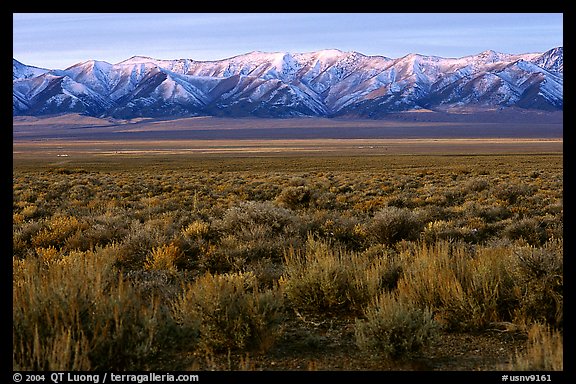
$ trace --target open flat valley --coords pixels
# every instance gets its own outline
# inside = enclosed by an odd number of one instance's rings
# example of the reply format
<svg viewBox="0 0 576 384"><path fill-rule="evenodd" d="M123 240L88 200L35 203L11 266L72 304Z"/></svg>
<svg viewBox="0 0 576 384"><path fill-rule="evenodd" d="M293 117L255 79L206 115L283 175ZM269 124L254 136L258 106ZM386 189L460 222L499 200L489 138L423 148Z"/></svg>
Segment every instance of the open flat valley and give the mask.
<svg viewBox="0 0 576 384"><path fill-rule="evenodd" d="M188 118L169 120L140 119L122 121L71 115L38 118L32 117L15 117L13 124L13 154L15 161L35 159L57 164L86 160L114 163L137 157L156 159L162 158L162 162L179 161L184 157L199 158L218 157L274 156L278 157L339 155L354 156L403 155L416 154L479 154L502 153L561 153L563 145L563 116L556 114L530 114L517 119L505 114L474 115L466 118L451 116L442 118L434 114L418 113L396 114L392 120L356 120L311 118L291 119L232 119L208 117Z"/></svg>

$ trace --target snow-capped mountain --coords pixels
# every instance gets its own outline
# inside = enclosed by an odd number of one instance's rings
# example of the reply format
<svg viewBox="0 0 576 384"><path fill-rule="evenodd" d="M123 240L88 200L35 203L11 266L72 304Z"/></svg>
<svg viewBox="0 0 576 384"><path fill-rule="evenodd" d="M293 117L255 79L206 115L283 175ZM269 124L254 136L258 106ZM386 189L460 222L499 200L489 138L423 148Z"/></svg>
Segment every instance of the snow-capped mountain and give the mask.
<svg viewBox="0 0 576 384"><path fill-rule="evenodd" d="M367 56L357 52L344 52L332 49L306 53L267 52L253 52L217 61L197 61L189 59L165 60L136 56L116 64L92 60L61 70L51 70L29 67L13 59L13 115L37 115L72 112L95 116L106 116L122 118L196 116L200 115L281 117L304 116L346 116L379 118L389 113L416 109L447 110L455 109L486 110L510 107L546 110L563 110L563 48L559 47L543 53L509 54L488 51L460 58L447 58L411 54L395 59L379 56Z"/></svg>
<svg viewBox="0 0 576 384"><path fill-rule="evenodd" d="M13 60L13 80L25 79L38 76L50 71L48 69L39 68L31 66L28 66L14 59Z"/></svg>

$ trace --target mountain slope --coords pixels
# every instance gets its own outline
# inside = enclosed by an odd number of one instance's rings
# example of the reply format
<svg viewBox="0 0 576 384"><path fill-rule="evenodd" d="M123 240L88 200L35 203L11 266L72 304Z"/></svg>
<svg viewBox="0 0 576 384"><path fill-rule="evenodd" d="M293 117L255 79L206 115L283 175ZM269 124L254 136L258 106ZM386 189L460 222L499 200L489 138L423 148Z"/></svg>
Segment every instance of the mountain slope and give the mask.
<svg viewBox="0 0 576 384"><path fill-rule="evenodd" d="M235 117L240 116L280 117L317 116L325 117L348 116L378 118L390 113L424 108L445 111L453 109L490 110L512 107L543 110L563 110L563 48L559 47L546 52L514 55L489 51L460 58L447 58L412 54L396 59L379 56L366 56L357 52L344 52L332 49L306 53L275 53L253 52L217 61L196 61L188 59L164 60L136 56L116 64L92 60L61 70L48 70L27 66L13 59L13 115L37 115L74 112L92 116L128 118L139 117L170 117L206 115Z"/></svg>

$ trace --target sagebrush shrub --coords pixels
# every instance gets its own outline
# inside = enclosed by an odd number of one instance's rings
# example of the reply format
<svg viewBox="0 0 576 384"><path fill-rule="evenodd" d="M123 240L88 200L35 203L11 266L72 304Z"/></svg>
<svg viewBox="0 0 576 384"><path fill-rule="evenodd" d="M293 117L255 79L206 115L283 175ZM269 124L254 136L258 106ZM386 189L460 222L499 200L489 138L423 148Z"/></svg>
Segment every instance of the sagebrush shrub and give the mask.
<svg viewBox="0 0 576 384"><path fill-rule="evenodd" d="M383 292L391 292L402 305L401 313L431 310L434 321L448 331L481 331L492 322L509 321L527 330L534 322L549 326L553 333L563 329L563 183L561 155L498 156L407 156L274 158L270 157L169 160L148 168L138 161L91 163L89 172L73 168L54 169L15 165L13 180L13 367L19 369L78 370L116 368L120 370L147 368L156 364L173 370L179 357L199 356L199 348L227 353L231 362L240 354L266 348L277 337L283 310L294 309L321 321L332 315L338 323L354 316L367 320L364 311ZM324 335L309 332L309 347L324 347ZM227 369L224 355L214 352L212 368ZM183 297L194 298L179 310L171 306ZM294 325L293 311L286 311L288 328ZM400 357L410 348L398 347ZM546 344L545 336L534 344Z"/></svg>
<svg viewBox="0 0 576 384"><path fill-rule="evenodd" d="M469 192L479 192L489 188L490 184L488 180L485 178L470 178L464 185L464 189Z"/></svg>
<svg viewBox="0 0 576 384"><path fill-rule="evenodd" d="M32 245L40 247L48 247L50 246L61 247L64 243L66 239L77 231L81 231L87 229L88 227L86 223L73 216L56 215L47 220L45 227L32 238Z"/></svg>
<svg viewBox="0 0 576 384"><path fill-rule="evenodd" d="M312 193L309 187L305 186L289 186L282 190L282 192L277 196L276 200L282 205L288 208L296 209L308 206L310 204L312 197Z"/></svg>
<svg viewBox="0 0 576 384"><path fill-rule="evenodd" d="M89 357L90 346L86 338L82 333L77 337L73 337L71 328L61 327L60 329L56 329L53 334L47 336L41 339L37 327L33 335L34 338L32 343L20 339L13 347L13 354L14 358L13 365L13 370L24 370L37 369L53 371L80 370L86 371L91 369L91 363Z"/></svg>
<svg viewBox="0 0 576 384"><path fill-rule="evenodd" d="M231 258L239 257L246 260L257 260L263 258L280 259L285 248L300 242L302 238L303 227L297 215L291 210L278 206L271 202L259 202L247 201L226 210L221 220L215 221L215 228L221 235L220 243L212 255L222 259L229 259L231 265L235 263ZM231 250L230 244L234 244Z"/></svg>
<svg viewBox="0 0 576 384"><path fill-rule="evenodd" d="M393 244L401 240L413 240L417 239L424 226L417 214L407 208L400 208L391 206L384 208L376 213L370 222L367 226L367 233L376 241L385 244Z"/></svg>
<svg viewBox="0 0 576 384"><path fill-rule="evenodd" d="M205 238L209 234L210 230L210 225L207 223L202 221L196 220L191 223L182 229L182 234L187 238L200 239Z"/></svg>
<svg viewBox="0 0 576 384"><path fill-rule="evenodd" d="M373 262L373 268L366 269L366 284L373 285L375 289L370 289L367 296L369 300L373 298L382 291L392 291L396 289L399 280L402 274L402 270L403 266L395 249L382 245L375 245L362 252L362 257ZM377 273L377 276L370 276L371 273Z"/></svg>
<svg viewBox="0 0 576 384"><path fill-rule="evenodd" d="M418 352L423 347L427 345L437 336L438 328L432 317L431 311L427 309L422 309L399 298L397 294L384 292L368 305L365 311L366 320L357 319L355 325L355 331L356 343L361 350L380 353L386 357L401 358Z"/></svg>
<svg viewBox="0 0 576 384"><path fill-rule="evenodd" d="M319 211L310 217L308 224L309 231L322 238L332 241L334 240L346 247L355 250L360 250L366 242L367 235L365 226L361 219L347 212L331 211Z"/></svg>
<svg viewBox="0 0 576 384"><path fill-rule="evenodd" d="M427 243L433 243L437 241L444 240L453 240L461 238L461 234L459 228L455 228L455 223L451 221L440 220L436 220L427 223L422 233L422 239Z"/></svg>
<svg viewBox="0 0 576 384"><path fill-rule="evenodd" d="M510 239L513 240L523 239L531 245L539 246L545 243L547 239L547 234L545 229L537 219L533 218L524 218L517 221L512 222L504 228L504 235Z"/></svg>
<svg viewBox="0 0 576 384"><path fill-rule="evenodd" d="M354 296L353 273L350 263L345 260L350 256L341 251L334 250L326 243L308 238L305 254L290 249L285 256L286 272L281 281L288 298L292 304L299 308L319 310L348 308L352 305L351 300Z"/></svg>
<svg viewBox="0 0 576 384"><path fill-rule="evenodd" d="M187 287L175 303L173 309L175 319L186 328L191 329L197 333L199 346L208 351L216 351L239 350L256 351L269 348L279 334L279 325L281 313L283 306L282 294L277 288L260 290L254 274L249 272L212 275L208 273L198 278L194 283Z"/></svg>
<svg viewBox="0 0 576 384"><path fill-rule="evenodd" d="M138 269L143 268L150 253L153 249L165 243L167 239L165 235L160 232L158 228L143 224L137 221L133 221L126 236L118 244L116 248L117 252L116 259L118 266L128 269Z"/></svg>
<svg viewBox="0 0 576 384"><path fill-rule="evenodd" d="M553 240L546 243L543 248L527 247L522 247L514 250L514 255L517 259L519 271L517 278L524 288L522 297L521 306L518 311L520 317L528 321L535 321L555 327L563 327L563 243L559 240Z"/></svg>
<svg viewBox="0 0 576 384"><path fill-rule="evenodd" d="M506 184L497 186L494 190L494 194L497 198L505 201L511 204L515 204L520 198L531 195L535 191L535 187L531 185L527 184L519 183L508 183Z"/></svg>
<svg viewBox="0 0 576 384"><path fill-rule="evenodd" d="M273 236L281 234L293 234L296 230L297 218L291 210L278 206L269 201L263 202L249 201L245 201L228 209L219 223L221 230L237 235L245 233L250 237L254 226L260 225L264 228L269 236Z"/></svg>

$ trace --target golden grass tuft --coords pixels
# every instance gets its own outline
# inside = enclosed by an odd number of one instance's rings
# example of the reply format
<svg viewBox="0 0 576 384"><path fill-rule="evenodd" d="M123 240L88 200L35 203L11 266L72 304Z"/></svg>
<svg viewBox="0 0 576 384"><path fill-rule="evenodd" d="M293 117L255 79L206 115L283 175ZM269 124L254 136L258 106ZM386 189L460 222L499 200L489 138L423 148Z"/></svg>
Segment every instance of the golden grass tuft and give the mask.
<svg viewBox="0 0 576 384"><path fill-rule="evenodd" d="M385 257L373 257L368 253L349 252L339 248L335 248L328 242L315 239L310 235L307 240L305 252L298 252L291 248L285 253L285 273L281 278L280 282L291 304L300 309L315 310L336 310L359 311L384 288L386 277L393 273L395 266Z"/></svg>
<svg viewBox="0 0 576 384"><path fill-rule="evenodd" d="M471 251L468 246L460 244L455 245L447 241L440 241L431 246L424 244L415 247L412 252L406 251L401 255L404 263L404 273L398 283L398 291L400 295L421 308L430 308L441 323L448 329L481 329L487 326L490 322L511 320L514 308L519 304L521 294L515 282L515 267L513 263L513 254L509 248L490 248L478 247L475 251Z"/></svg>
<svg viewBox="0 0 576 384"><path fill-rule="evenodd" d="M184 255L177 245L173 244L166 245L160 245L152 250L146 260L144 268L148 270L164 270L173 273L177 272L177 265L184 256Z"/></svg>
<svg viewBox="0 0 576 384"><path fill-rule="evenodd" d="M505 369L509 370L528 371L561 371L564 369L563 360L563 335L560 331L551 329L550 327L540 323L535 323L530 326L528 330L528 345L526 351L522 353L517 353L513 360Z"/></svg>

